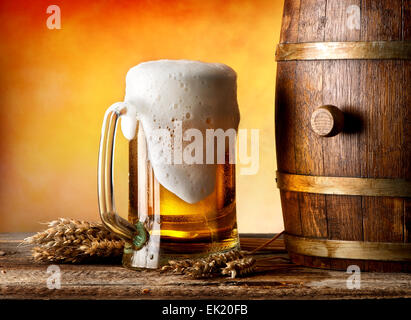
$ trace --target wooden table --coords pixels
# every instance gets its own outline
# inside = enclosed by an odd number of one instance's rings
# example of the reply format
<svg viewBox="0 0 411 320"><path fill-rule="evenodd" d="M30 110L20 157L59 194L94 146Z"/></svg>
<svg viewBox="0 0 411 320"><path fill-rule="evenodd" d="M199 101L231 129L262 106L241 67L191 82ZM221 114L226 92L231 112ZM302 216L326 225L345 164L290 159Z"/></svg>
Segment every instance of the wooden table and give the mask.
<svg viewBox="0 0 411 320"><path fill-rule="evenodd" d="M119 265L78 265L62 264L58 265L61 271L61 289L47 289L47 278L51 275L47 273L48 264L33 262L30 255L30 247L18 246L22 239L31 234L23 233L1 233L0 238L0 299L151 299L281 299L358 299L383 298L388 299L411 298L411 274L375 273L361 273L361 289L347 289L347 280L350 275L344 272L307 268L291 264L288 260L282 239L277 240L260 253L259 257L272 257L276 259L259 262L256 274L243 278L234 278L191 279L184 275L164 274L156 270L134 271L126 269ZM268 235L241 235L242 249L251 250L255 245L256 241L262 243L266 241Z"/></svg>

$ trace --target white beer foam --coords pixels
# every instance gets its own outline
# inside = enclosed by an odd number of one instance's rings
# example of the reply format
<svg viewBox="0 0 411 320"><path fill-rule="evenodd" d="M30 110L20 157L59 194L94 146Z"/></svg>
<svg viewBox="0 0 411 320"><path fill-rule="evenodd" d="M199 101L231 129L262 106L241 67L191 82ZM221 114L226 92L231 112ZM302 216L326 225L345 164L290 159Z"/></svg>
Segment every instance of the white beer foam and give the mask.
<svg viewBox="0 0 411 320"><path fill-rule="evenodd" d="M205 138L204 141L204 164L187 164L183 161L177 164L174 155L174 151L183 152L175 149L179 145L165 139L159 140L155 130L162 129L167 130L174 135L178 135L180 124L183 135L187 129L194 128L200 130L204 138L206 129L220 129L226 130L232 128L237 130L240 116L237 102L236 85L236 74L234 70L223 64L184 60L160 60L142 63L130 69L126 78L126 90L125 101L127 105L127 114L123 116L121 125L124 136L128 139L132 139L135 135L137 118L141 122L147 140L148 154L156 177L160 184L183 200L189 203L195 203L203 199L213 192L215 186L216 164L205 164ZM173 160L172 164L167 163L166 156L170 150ZM183 141L182 149L188 144L193 141Z"/></svg>

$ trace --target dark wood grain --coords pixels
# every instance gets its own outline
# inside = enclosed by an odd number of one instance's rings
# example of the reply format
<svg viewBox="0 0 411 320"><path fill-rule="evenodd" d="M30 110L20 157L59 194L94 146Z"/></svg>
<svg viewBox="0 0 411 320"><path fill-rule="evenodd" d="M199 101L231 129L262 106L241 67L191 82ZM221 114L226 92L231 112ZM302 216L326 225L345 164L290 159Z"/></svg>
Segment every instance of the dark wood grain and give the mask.
<svg viewBox="0 0 411 320"><path fill-rule="evenodd" d="M282 191L280 192L281 200L282 210L288 214L283 215L284 224L285 230L290 233L296 235L303 235L301 221L300 210L299 197L299 193L295 192Z"/></svg>
<svg viewBox="0 0 411 320"><path fill-rule="evenodd" d="M387 0L383 1L367 0L361 0L361 41L372 41L376 40L387 41L401 40L402 21L406 21L406 17L402 16L401 12L402 10L402 0ZM348 2L347 0L342 2ZM409 1L407 0L403 2Z"/></svg>
<svg viewBox="0 0 411 320"><path fill-rule="evenodd" d="M359 90L360 78L351 76L359 73L360 68L357 62L347 60L323 61L323 103L338 106L345 114L354 115L358 113L359 97ZM328 239L353 240L363 241L362 225L361 197L326 195L326 206ZM323 155L324 167L324 175L331 176L348 176L357 177L361 176L360 167L357 165L359 161L359 134L339 134L333 137L321 140L325 150ZM339 0L327 0L326 23L324 41L358 41L360 37L360 30L347 25L347 3ZM346 269L348 261L342 261L338 259L330 259L330 267L336 269ZM351 1L350 6L356 5L360 7L360 1ZM357 263L362 267L362 263Z"/></svg>
<svg viewBox="0 0 411 320"><path fill-rule="evenodd" d="M295 159L295 145L294 147L296 120L294 116L295 112L295 96L294 92L296 83L295 74L296 62L289 62L283 63L279 62L277 68L277 76L278 92L276 95L276 105L281 106L288 106L283 108L276 108L275 116L276 120L276 147L278 171L287 172L296 172ZM302 235L299 201L299 194L294 192L290 192L280 191L282 209L289 213L283 216L285 228L291 233L297 235ZM296 40L297 31L293 29L293 33L288 33L292 40L295 35ZM291 2L294 8L295 10L295 2ZM282 121L285 119L290 119L287 121ZM289 19L295 19L295 16Z"/></svg>
<svg viewBox="0 0 411 320"><path fill-rule="evenodd" d="M276 137L278 170L282 172L307 175L374 178L394 178L411 179L411 79L411 62L407 60L326 60L322 61L282 61L278 63L276 96ZM296 192L291 194L281 191L285 230L291 234L335 240L386 242L410 242L410 198L325 195ZM394 41L411 39L410 24L411 16L410 1L395 0L391 1L356 0L350 1L328 0L285 1L281 38L281 43L293 43L335 41ZM345 114L345 125L342 132L333 137L326 138L317 136L310 128L310 116L317 107L327 104L335 105ZM307 257L292 254L291 258L306 265L344 269L348 263L357 263L362 269L372 271L408 271L410 263L375 262ZM348 27L347 22L349 6L357 6L360 10L360 28Z"/></svg>
<svg viewBox="0 0 411 320"><path fill-rule="evenodd" d="M410 127L407 131L402 120L407 109L403 104L405 94L403 85L404 81L403 61L362 61L360 74L362 79L361 87L364 124L364 134L361 141L364 146L362 150L362 176L371 177L392 178L405 177L406 164L409 160L404 161L404 152L408 153L405 148L403 136L408 134ZM404 238L404 199L394 198L362 197L364 241L402 242ZM402 0L393 1L362 1L361 40L369 41L378 40L393 41L402 39L402 21L409 18L402 15ZM374 262L370 261L366 263L365 269L379 271L401 271L401 265L384 262Z"/></svg>
<svg viewBox="0 0 411 320"><path fill-rule="evenodd" d="M403 107L405 108L405 117L403 118L404 128L410 128L411 120L411 90L408 88L411 88L411 61L403 61L404 85L405 90ZM402 39L407 41L411 40L411 1L403 1L403 7L402 14L403 18L402 31ZM404 242L411 242L411 199L404 199ZM404 135L404 146L405 150L404 157L406 159L411 159L411 134ZM405 178L411 180L411 161L405 161Z"/></svg>
<svg viewBox="0 0 411 320"><path fill-rule="evenodd" d="M402 119L405 115L406 109L403 103L403 99L405 92L403 86L404 81L402 67L402 61L369 61L361 63L361 76L364 80L361 84L362 99L361 103L363 107L362 114L364 121L364 128L365 134L363 142L365 147L362 150L362 171L367 177L384 178L393 178L404 177L404 170L406 167L406 162L402 157L402 152L404 152L403 137L406 133Z"/></svg>
<svg viewBox="0 0 411 320"><path fill-rule="evenodd" d="M323 149L321 141L318 137L311 129L310 121L312 112L318 107L323 104L322 91L323 85L322 81L323 67L323 63L316 61L298 61L296 68L296 86L295 90L296 100L295 104L296 106L294 115L296 123L294 136L295 144L296 169L295 173L299 174L318 175L324 175ZM299 203L302 231L303 236L314 237L327 237L328 232L327 228L325 195L305 193L299 193ZM316 267L328 267L328 262L324 259L318 259L314 257L304 257L305 264ZM314 10L320 10L316 5ZM305 34L303 39L309 39Z"/></svg>
<svg viewBox="0 0 411 320"><path fill-rule="evenodd" d="M402 106L404 114L402 117L403 126L404 130L408 130L408 135L407 133L402 136L403 141L402 146L403 144L402 162L404 166L403 168L404 178L410 180L411 180L411 135L410 133L411 121L411 61L403 61L402 69L403 71L403 99ZM411 17L411 10L410 15Z"/></svg>
<svg viewBox="0 0 411 320"><path fill-rule="evenodd" d="M403 17L407 17L409 18L408 19L402 19L402 40L410 40L411 38L411 19L409 19L410 16L411 16L411 1L407 0L404 0L403 3L402 15Z"/></svg>
<svg viewBox="0 0 411 320"><path fill-rule="evenodd" d="M407 200L404 201L404 242L406 243L410 243L411 241L411 201L407 199Z"/></svg>
<svg viewBox="0 0 411 320"><path fill-rule="evenodd" d="M295 102L296 98L295 93L295 87L296 81L295 77L296 71L296 62L279 62L277 65L277 80L276 80L278 91L276 95L276 105L285 107L278 107L275 112L276 124L275 130L276 134L279 138L276 141L277 165L279 170L283 172L295 172L295 128L297 124L297 120L294 115L296 113ZM288 119L288 121L283 121L284 119Z"/></svg>
<svg viewBox="0 0 411 320"><path fill-rule="evenodd" d="M192 279L185 276L161 273L157 270L133 271L116 264L73 265L69 264L58 264L61 271L61 289L47 289L47 278L51 275L47 273L48 263L34 263L30 255L30 247L17 246L27 234L0 234L0 248L5 254L0 256L0 299L102 299L106 300L117 299L219 299L330 299L411 298L411 274L361 274L361 290L351 290L347 288L347 273L302 267L287 262L287 256L282 253L264 253L261 257L270 257L278 259L260 261L257 273L247 277L234 279L226 278ZM281 248L281 242L275 246ZM261 238L262 242L267 238Z"/></svg>
<svg viewBox="0 0 411 320"><path fill-rule="evenodd" d="M300 8L300 0L293 0L291 1L285 1L283 11L282 24L280 36L280 43L292 43L297 42L298 32L298 28Z"/></svg>
<svg viewBox="0 0 411 320"><path fill-rule="evenodd" d="M294 131L295 166L297 174L322 175L324 171L322 158L323 158L322 142L312 130L310 122L312 113L318 106L322 105L323 100L322 95L322 68L323 66L321 61L298 61L295 69L296 77L295 97L294 120ZM281 119L287 122L289 122L285 119Z"/></svg>
<svg viewBox="0 0 411 320"><path fill-rule="evenodd" d="M359 73L360 69L357 61L338 61L324 61L324 71L323 97L324 103L338 106L344 113L353 116L353 117L359 113L360 99L360 78L351 76ZM352 240L363 241L362 218L361 197L328 195L326 197L326 207L328 234L328 239ZM354 132L340 134L333 137L322 139L325 151L324 154L324 175L331 176L361 177L360 154L360 133L353 128ZM327 19L327 26L329 21L337 21L336 24L343 24L345 16L341 14L341 6L339 6L338 14L333 18ZM337 264L342 262L334 259L333 267L338 268ZM334 28L334 32L339 31ZM343 262L343 267L345 267L345 262ZM349 122L348 118L345 122Z"/></svg>
<svg viewBox="0 0 411 320"><path fill-rule="evenodd" d="M392 199L384 197L363 197L363 203L364 217L363 221L364 227L364 241L383 242L403 242L404 240L403 235L404 203L403 199L395 198Z"/></svg>

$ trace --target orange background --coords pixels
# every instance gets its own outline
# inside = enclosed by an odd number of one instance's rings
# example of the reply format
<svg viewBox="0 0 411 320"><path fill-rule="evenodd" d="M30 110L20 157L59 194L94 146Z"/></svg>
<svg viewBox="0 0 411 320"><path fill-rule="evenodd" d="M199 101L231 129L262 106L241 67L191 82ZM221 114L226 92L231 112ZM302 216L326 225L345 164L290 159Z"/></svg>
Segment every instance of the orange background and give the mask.
<svg viewBox="0 0 411 320"><path fill-rule="evenodd" d="M131 67L143 61L159 59L187 59L226 63L238 72L238 98L241 115L240 128L260 128L260 172L255 176L237 176L238 223L240 232L277 232L283 229L279 192L275 187L274 100L276 65L274 59L275 46L279 39L283 0L135 1L40 1L0 0L0 107L1 116L0 191L0 232L35 231L45 227L39 223L62 217L69 217L88 220L98 220L96 176L99 138L104 111L108 106L124 97L126 71ZM118 133L116 160L116 198L118 211L124 216L127 210L127 145L125 139ZM53 3L61 8L61 30L49 30L46 25L48 15L45 10Z"/></svg>

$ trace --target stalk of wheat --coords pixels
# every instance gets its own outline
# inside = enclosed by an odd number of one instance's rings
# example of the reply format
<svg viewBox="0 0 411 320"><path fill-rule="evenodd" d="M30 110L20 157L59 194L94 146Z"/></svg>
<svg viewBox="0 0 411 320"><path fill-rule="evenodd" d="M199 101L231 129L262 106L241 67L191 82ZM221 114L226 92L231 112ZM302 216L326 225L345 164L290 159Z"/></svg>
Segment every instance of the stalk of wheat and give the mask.
<svg viewBox="0 0 411 320"><path fill-rule="evenodd" d="M187 275L193 278L201 278L214 277L224 275L230 275L232 279L238 276L245 276L255 272L255 259L251 257L246 257L247 254L243 251L233 250L225 253L213 254L205 258L181 260L170 260L167 265L162 267L161 271L165 271Z"/></svg>
<svg viewBox="0 0 411 320"><path fill-rule="evenodd" d="M121 257L123 249L124 242L109 231L100 223L96 223L77 220L64 218L49 222L47 229L23 240L23 244L32 244L36 245L32 250L34 260L39 261L68 263L78 263L87 261L100 260L104 258L108 258L115 259Z"/></svg>
<svg viewBox="0 0 411 320"><path fill-rule="evenodd" d="M237 276L244 276L253 273L255 270L255 266L256 260L252 257L245 257L247 258L238 259L231 261L227 262L225 267L221 269L221 274L226 275L230 275L232 279L233 278Z"/></svg>
<svg viewBox="0 0 411 320"><path fill-rule="evenodd" d="M124 241L108 230L100 223L89 222L65 218L60 218L47 224L47 229L23 240L23 244L37 245L31 249L34 261L68 263L100 262L108 260L117 260L122 256L124 244ZM174 260L170 260L167 265L163 266L161 271L183 274L195 278L214 277L224 275L228 275L232 278L239 276L245 276L254 273L256 260L250 255L276 239L279 235L254 250L250 254L244 251L234 250L224 253L212 254L207 257L198 259Z"/></svg>

